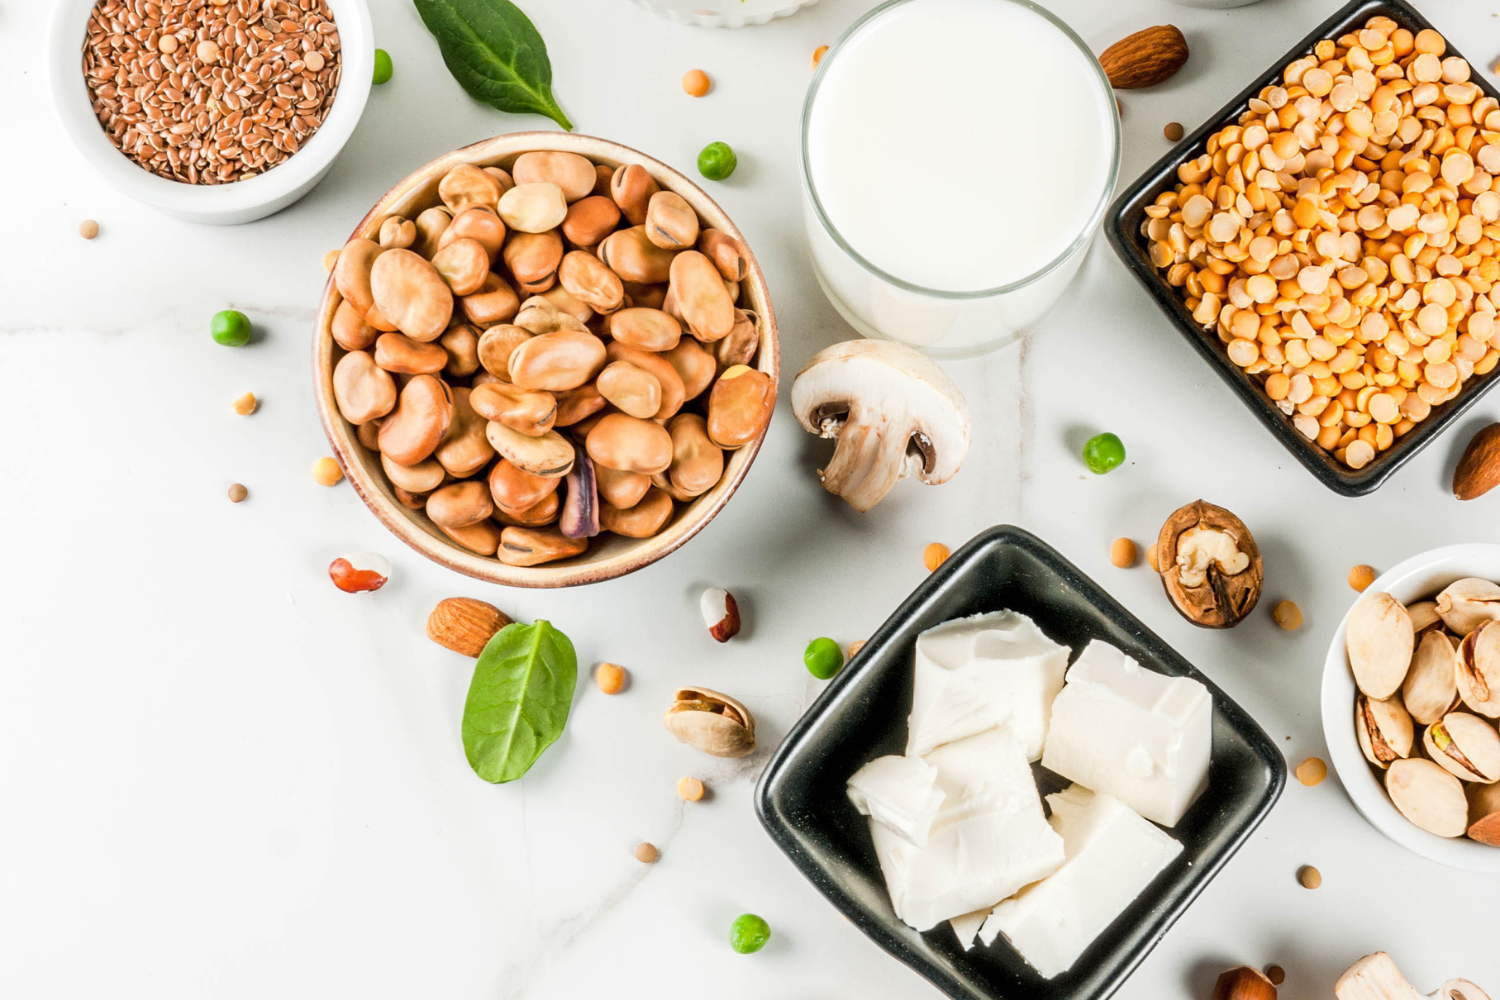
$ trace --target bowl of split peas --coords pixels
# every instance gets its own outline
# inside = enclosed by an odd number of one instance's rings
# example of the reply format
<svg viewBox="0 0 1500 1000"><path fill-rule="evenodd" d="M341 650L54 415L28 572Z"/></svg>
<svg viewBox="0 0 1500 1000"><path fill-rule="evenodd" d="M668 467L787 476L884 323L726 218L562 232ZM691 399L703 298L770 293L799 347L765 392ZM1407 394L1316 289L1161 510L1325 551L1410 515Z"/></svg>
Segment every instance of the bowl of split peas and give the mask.
<svg viewBox="0 0 1500 1000"><path fill-rule="evenodd" d="M599 138L555 131L504 134L454 151L417 169L380 199L326 264L329 271L316 322L313 356L316 406L334 452L355 490L378 519L404 543L440 565L481 580L509 586L555 588L606 581L645 567L685 544L720 512L751 469L774 410L780 371L776 321L764 275L740 230L719 206L682 173L636 150Z"/></svg>

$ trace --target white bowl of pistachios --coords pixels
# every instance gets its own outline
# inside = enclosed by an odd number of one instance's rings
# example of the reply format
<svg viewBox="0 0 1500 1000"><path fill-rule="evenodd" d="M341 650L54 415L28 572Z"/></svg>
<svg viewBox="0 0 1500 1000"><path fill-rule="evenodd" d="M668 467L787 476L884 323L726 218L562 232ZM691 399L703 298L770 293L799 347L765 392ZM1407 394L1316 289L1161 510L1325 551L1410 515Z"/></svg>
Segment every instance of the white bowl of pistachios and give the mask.
<svg viewBox="0 0 1500 1000"><path fill-rule="evenodd" d="M1357 809L1388 838L1431 861L1466 870L1500 872L1500 666L1500 545L1472 543L1439 548L1411 557L1382 574L1361 595L1336 629L1326 657L1322 688L1322 719L1331 761Z"/></svg>

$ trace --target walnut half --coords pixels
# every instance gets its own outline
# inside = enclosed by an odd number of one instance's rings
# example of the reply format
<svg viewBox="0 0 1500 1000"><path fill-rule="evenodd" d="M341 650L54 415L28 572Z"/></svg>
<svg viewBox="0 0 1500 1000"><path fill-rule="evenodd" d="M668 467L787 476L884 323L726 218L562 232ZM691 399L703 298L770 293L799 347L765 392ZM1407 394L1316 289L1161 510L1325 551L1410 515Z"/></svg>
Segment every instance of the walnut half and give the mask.
<svg viewBox="0 0 1500 1000"><path fill-rule="evenodd" d="M1255 542L1244 522L1227 510L1200 500L1178 509L1164 523L1158 539L1158 564L1166 593L1178 611L1193 624L1208 628L1227 628L1236 625L1256 607L1263 583L1263 563Z"/></svg>

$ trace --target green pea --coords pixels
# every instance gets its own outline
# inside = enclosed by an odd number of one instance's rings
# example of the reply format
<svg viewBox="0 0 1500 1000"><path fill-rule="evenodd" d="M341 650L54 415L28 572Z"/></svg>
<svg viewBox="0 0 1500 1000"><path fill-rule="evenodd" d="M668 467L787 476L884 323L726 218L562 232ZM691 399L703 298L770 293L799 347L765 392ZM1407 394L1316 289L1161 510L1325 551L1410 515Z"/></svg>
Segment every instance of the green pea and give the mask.
<svg viewBox="0 0 1500 1000"><path fill-rule="evenodd" d="M764 919L756 915L747 913L736 918L730 928L730 942L733 949L740 954L751 954L763 949L770 936L770 927Z"/></svg>
<svg viewBox="0 0 1500 1000"><path fill-rule="evenodd" d="M803 658L807 668L814 677L825 680L832 678L838 673L844 664L844 654L838 643L828 637L820 637L811 641L805 649Z"/></svg>
<svg viewBox="0 0 1500 1000"><path fill-rule="evenodd" d="M1082 455L1087 466L1093 473L1101 475L1107 473L1120 466L1125 460L1125 448L1120 438L1112 433L1101 433L1089 439L1084 445Z"/></svg>
<svg viewBox="0 0 1500 1000"><path fill-rule="evenodd" d="M387 83L393 76L393 64L390 54L384 49L376 48L374 56L373 85L381 85Z"/></svg>
<svg viewBox="0 0 1500 1000"><path fill-rule="evenodd" d="M706 145L698 156L697 165L701 175L710 180L724 180L733 173L737 165L737 158L732 148L726 143L719 141Z"/></svg>
<svg viewBox="0 0 1500 1000"><path fill-rule="evenodd" d="M224 310L215 314L211 322L211 334L215 342L223 346L240 347L246 345L251 338L252 326L250 320L241 312L234 310Z"/></svg>

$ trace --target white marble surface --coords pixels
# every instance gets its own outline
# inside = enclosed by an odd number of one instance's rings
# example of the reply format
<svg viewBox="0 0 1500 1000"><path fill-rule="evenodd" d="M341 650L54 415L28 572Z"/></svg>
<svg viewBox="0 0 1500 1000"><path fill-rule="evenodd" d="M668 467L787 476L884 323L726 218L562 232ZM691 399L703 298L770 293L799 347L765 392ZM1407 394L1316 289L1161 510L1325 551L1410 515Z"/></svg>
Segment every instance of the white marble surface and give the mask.
<svg viewBox="0 0 1500 1000"><path fill-rule="evenodd" d="M1496 498L1460 505L1445 490L1462 441L1500 411L1494 396L1370 499L1340 500L1297 466L1186 347L1100 240L1069 299L1017 347L950 368L975 410L975 446L960 477L938 490L907 484L863 517L821 493L811 471L827 447L802 434L783 403L754 472L726 511L684 551L621 582L559 593L501 591L428 566L388 536L349 489L314 486L307 466L327 449L310 397L309 336L325 250L338 246L368 205L407 171L459 144L538 124L473 105L451 81L408 2L371 0L378 37L396 64L333 173L301 204L264 222L227 230L179 224L113 195L83 165L54 124L41 70L45 2L0 7L0 87L9 107L0 179L9 195L0 283L0 995L13 997L314 998L840 997L890 1000L935 994L838 915L774 848L753 818L750 793L767 751L741 762L712 762L673 742L658 721L674 685L691 681L735 693L757 713L768 751L820 689L799 663L809 637L863 637L921 580L926 542L958 544L991 523L1017 522L1054 544L1241 701L1295 760L1324 751L1315 699L1325 643L1353 595L1343 581L1354 562L1382 567L1435 544L1495 537ZM777 302L788 377L818 348L849 336L809 274L797 210L796 132L810 54L868 6L868 0L829 0L769 26L722 33L674 25L622 0L527 4L551 48L558 96L580 129L635 145L687 170L701 145L722 138L740 151L739 172L713 189L760 254ZM1323 998L1346 963L1376 948L1392 949L1419 986L1464 974L1500 990L1494 902L1500 881L1436 868L1379 837L1331 780L1314 790L1292 783L1274 813L1118 994L1126 1000L1203 997L1225 964L1278 962L1289 970L1282 998ZM625 663L635 681L616 699L581 683L568 732L523 781L495 788L469 772L457 735L469 664L423 637L426 611L449 595L481 596L520 618L548 617L572 636L583 660ZM1191 63L1158 93L1125 95L1125 179L1167 148L1159 129L1172 118L1192 128L1334 7L1331 0L1277 0L1222 13L1149 1L1053 0L1096 50L1137 28L1171 19L1189 34ZM1196 630L1176 616L1149 571L1111 568L1106 547L1118 534L1148 541L1171 508L1201 496L1236 510L1255 531L1267 559L1265 610L1229 634ZM1424 0L1429 16L1478 60L1500 49L1500 22L1478 1ZM397 574L380 594L354 599L332 589L323 569L340 550L385 551ZM706 582L734 589L747 611L744 635L718 648L700 626L694 596ZM1080 467L1078 438L1107 427L1128 442L1129 466L1100 479ZM226 350L207 338L208 317L223 307L243 308L261 331L252 347ZM747 959L726 947L729 920L750 909L774 926L771 946ZM1286 635L1267 612L1283 596L1303 606L1307 625ZM693 65L716 78L707 100L688 100L676 82ZM691 772L714 788L710 801L683 805L673 786ZM252 389L264 404L250 419L230 413L229 399ZM1293 876L1307 862L1323 870L1323 888L1304 891ZM642 838L664 851L649 869L630 856ZM74 235L86 216L103 228L92 244ZM233 480L252 492L240 507L223 499Z"/></svg>

